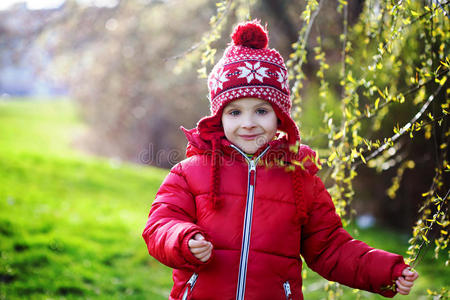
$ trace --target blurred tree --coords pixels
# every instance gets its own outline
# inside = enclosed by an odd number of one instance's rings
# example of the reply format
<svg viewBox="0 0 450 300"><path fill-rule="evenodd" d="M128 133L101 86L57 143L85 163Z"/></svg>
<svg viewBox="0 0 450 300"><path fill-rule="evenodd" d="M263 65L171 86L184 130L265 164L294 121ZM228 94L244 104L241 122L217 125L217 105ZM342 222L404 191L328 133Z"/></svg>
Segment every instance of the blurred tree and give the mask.
<svg viewBox="0 0 450 300"><path fill-rule="evenodd" d="M43 10L27 10L25 4L15 6L12 10L0 10L0 93L19 95L25 95L31 93L40 88L38 79L45 77L44 70L49 58L46 52L46 48L34 42L38 36L49 27L62 21L65 17L61 12L55 9Z"/></svg>
<svg viewBox="0 0 450 300"><path fill-rule="evenodd" d="M178 126L193 127L200 117L207 114L206 86L199 81L193 69L175 75L176 56L190 47L194 40L208 25L207 19L212 12L214 5L205 1L192 1L186 6L177 1L160 2L122 1L113 8L82 6L76 2L67 2L64 9L71 15L64 24L49 29L41 38L47 40L53 36L57 37L52 49L60 54L56 64L56 69L68 75L72 95L80 104L80 110L86 121L90 124L91 132L82 142L83 146L93 152L118 158L165 167L169 167L184 157L185 140Z"/></svg>

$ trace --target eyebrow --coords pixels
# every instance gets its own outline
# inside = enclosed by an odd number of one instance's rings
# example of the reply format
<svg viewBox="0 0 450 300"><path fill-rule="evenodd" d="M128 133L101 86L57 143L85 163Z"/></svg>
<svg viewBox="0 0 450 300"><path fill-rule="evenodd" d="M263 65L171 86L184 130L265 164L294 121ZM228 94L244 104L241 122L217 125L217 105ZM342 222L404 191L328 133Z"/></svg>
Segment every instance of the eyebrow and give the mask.
<svg viewBox="0 0 450 300"><path fill-rule="evenodd" d="M227 105L224 110L227 109L239 109L243 108L239 105L234 103L231 103ZM264 103L260 103L253 106L253 108L258 108L264 106L271 107L273 106L269 103L265 102Z"/></svg>
<svg viewBox="0 0 450 300"><path fill-rule="evenodd" d="M265 102L263 103L258 104L254 107L266 106L271 107L273 106L269 103Z"/></svg>

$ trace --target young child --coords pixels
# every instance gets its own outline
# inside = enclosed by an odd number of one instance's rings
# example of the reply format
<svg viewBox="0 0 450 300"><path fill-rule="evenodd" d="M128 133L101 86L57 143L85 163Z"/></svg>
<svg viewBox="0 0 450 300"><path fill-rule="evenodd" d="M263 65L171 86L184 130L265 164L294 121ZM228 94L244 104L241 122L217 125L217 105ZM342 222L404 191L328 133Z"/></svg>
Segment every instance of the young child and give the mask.
<svg viewBox="0 0 450 300"><path fill-rule="evenodd" d="M267 48L268 38L266 31L256 20L238 25L232 36L233 41L212 71L208 80L211 105L211 115L200 120L194 129L184 131L188 140L187 158L174 166L162 184L153 203L143 235L150 254L173 270L173 286L169 299L302 299L301 255L310 268L329 280L391 297L397 293L408 294L418 274L406 265L401 256L372 248L360 241L354 240L343 228L332 201L322 182L316 175L315 153L307 146L301 145L298 128L290 116L291 103L285 64L277 50Z"/></svg>

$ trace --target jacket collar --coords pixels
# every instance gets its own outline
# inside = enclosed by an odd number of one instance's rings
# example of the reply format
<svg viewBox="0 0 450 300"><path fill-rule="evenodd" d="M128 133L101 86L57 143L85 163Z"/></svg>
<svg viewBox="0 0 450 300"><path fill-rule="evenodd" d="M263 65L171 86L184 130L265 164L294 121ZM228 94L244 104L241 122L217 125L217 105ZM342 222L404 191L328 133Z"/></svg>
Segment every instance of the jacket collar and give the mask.
<svg viewBox="0 0 450 300"><path fill-rule="evenodd" d="M222 129L208 132L199 132L198 127L188 130L182 127L180 128L184 133L188 141L186 152L186 156L188 157L199 154L212 154L213 148L213 141L216 140L216 151L217 151L224 156L230 157L237 160L245 161L245 158L235 149L230 145L232 145L225 137L225 135ZM256 157L264 151L268 146L269 149L262 159L267 162L281 161L288 162L295 158L296 151L290 151L288 140L284 136L282 137L277 136L277 138L261 146L254 155Z"/></svg>

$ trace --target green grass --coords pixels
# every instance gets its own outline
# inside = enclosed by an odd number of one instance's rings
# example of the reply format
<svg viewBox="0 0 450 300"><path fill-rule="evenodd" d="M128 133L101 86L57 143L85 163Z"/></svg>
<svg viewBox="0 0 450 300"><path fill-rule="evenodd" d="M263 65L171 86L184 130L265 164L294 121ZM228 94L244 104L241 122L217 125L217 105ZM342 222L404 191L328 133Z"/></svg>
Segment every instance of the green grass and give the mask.
<svg viewBox="0 0 450 300"><path fill-rule="evenodd" d="M75 150L71 146L74 136L85 129L80 122L72 101L0 101L0 299L167 299L171 286L171 271L149 256L141 236L151 202L167 170L121 163L85 155ZM432 249L417 268L421 274L413 295L402 299L423 299L427 293L426 289L436 290L443 286L449 286L450 272L439 263L431 259ZM380 229L361 231L360 238L373 246L403 254L407 248L407 236ZM305 299L323 299L327 296L320 277L309 270L304 285ZM350 289L344 287L345 299L355 299L357 295ZM362 299L382 299L378 296L362 293Z"/></svg>
<svg viewBox="0 0 450 300"><path fill-rule="evenodd" d="M71 149L70 145L73 134L83 129L78 120L72 103L68 101L44 101L32 102L23 101L19 102L0 102L0 299L91 298L164 299L171 287L170 269L162 266L149 256L141 235L151 203L158 187L167 171L154 168L112 162L108 160L85 156Z"/></svg>

